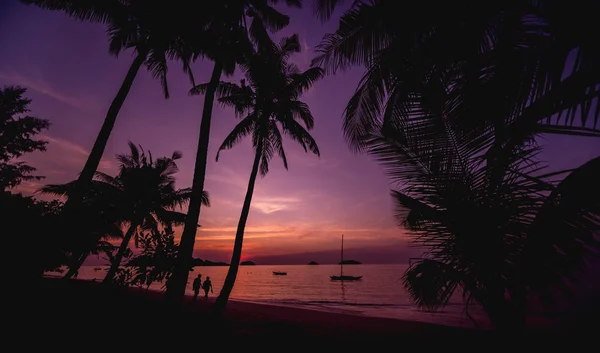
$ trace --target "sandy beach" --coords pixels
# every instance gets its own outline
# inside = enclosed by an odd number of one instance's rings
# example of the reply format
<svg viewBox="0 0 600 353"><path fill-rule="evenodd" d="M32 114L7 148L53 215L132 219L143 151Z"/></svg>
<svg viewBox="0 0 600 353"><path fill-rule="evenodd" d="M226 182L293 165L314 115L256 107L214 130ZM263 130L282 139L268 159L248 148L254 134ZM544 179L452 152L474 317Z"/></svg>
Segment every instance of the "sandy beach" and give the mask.
<svg viewBox="0 0 600 353"><path fill-rule="evenodd" d="M37 338L21 342L23 350L29 344L36 348L43 339L44 349L60 348L68 350L85 347L92 350L103 350L109 347L140 350L186 349L201 350L207 347L221 347L226 351L234 347L255 348L302 347L336 347L354 351L366 344L371 348L367 351L386 349L391 345L417 344L426 349L468 342L473 343L494 341L498 344L505 343L489 331L478 330L382 318L370 317L237 301L230 301L222 321L214 323L208 314L215 295L206 300L199 298L195 303L190 296L186 298L181 308L173 308L166 305L160 292L135 289L105 288L99 283L77 280L65 280L45 278L39 285L39 289L22 298L27 303L15 318L13 328L17 334ZM571 332L530 332L530 338L543 336L546 344L568 336Z"/></svg>

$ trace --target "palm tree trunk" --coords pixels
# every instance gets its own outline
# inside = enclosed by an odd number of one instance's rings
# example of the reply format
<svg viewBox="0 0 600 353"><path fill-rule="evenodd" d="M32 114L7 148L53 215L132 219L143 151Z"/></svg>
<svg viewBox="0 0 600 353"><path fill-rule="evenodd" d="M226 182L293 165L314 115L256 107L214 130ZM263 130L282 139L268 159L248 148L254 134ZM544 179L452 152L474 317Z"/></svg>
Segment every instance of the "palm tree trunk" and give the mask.
<svg viewBox="0 0 600 353"><path fill-rule="evenodd" d="M115 257L112 259L111 266L104 279L102 283L112 283L119 267L126 251L129 243L134 233L137 226L136 224L132 223L129 228L125 236L122 241L117 253Z"/></svg>
<svg viewBox="0 0 600 353"><path fill-rule="evenodd" d="M138 51L138 54L132 63L120 88L113 100L106 115L105 119L91 151L81 172L77 180L76 186L65 203L62 211L69 216L72 211L78 210L83 194L88 188L99 165L107 143L120 110L129 92L137 74L146 59L147 51ZM72 225L72 220L77 217L67 217L72 229L79 228Z"/></svg>
<svg viewBox="0 0 600 353"><path fill-rule="evenodd" d="M185 293L193 253L196 234L201 207L204 187L210 131L214 98L217 86L220 80L222 69L222 62L216 60L212 75L205 95L203 108L202 119L200 127L199 140L195 164L192 188L192 194L189 205L183 232L180 241L178 254L174 269L166 290L166 299L175 302L181 302Z"/></svg>
<svg viewBox="0 0 600 353"><path fill-rule="evenodd" d="M252 170L243 206L236 233L235 241L229 269L221 291L213 307L213 313L219 318L225 309L225 308L235 283L240 263L243 244L243 239L245 228L249 213L254 189L260 163L261 151L260 147L258 147L256 153ZM261 146L260 142L257 146Z"/></svg>
<svg viewBox="0 0 600 353"><path fill-rule="evenodd" d="M88 256L88 252L84 252L75 260L73 262L69 267L69 269L67 273L63 278L65 279L69 279L73 277L77 274L78 274L78 271L83 264L85 260Z"/></svg>

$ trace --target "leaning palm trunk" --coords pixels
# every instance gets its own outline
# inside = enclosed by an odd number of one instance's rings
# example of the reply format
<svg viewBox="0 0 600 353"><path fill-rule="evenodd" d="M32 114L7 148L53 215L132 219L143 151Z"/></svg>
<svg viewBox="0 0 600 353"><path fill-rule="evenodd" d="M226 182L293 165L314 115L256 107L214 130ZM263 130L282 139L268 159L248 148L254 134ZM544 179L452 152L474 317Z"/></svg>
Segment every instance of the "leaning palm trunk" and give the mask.
<svg viewBox="0 0 600 353"><path fill-rule="evenodd" d="M73 259L68 271L64 277L65 279L69 279L77 275L80 268L89 254L88 252L83 252L79 254L79 256Z"/></svg>
<svg viewBox="0 0 600 353"><path fill-rule="evenodd" d="M241 214L236 233L235 241L229 269L221 291L213 307L213 312L218 317L223 313L235 283L239 267L242 252L244 232L250 209L254 189L260 163L261 155L261 151L260 147L257 147L255 158ZM261 146L260 142L257 146Z"/></svg>
<svg viewBox="0 0 600 353"><path fill-rule="evenodd" d="M216 90L219 83L223 66L221 61L216 60L213 71L205 96L195 165L192 188L192 194L189 205L183 232L181 238L178 254L174 270L167 286L166 298L174 302L180 302L184 296L191 263L201 207L204 187L212 115L213 105Z"/></svg>
<svg viewBox="0 0 600 353"><path fill-rule="evenodd" d="M129 228L125 236L122 241L117 253L111 262L111 266L104 279L102 283L112 283L127 249L130 241L138 225L132 223Z"/></svg>
<svg viewBox="0 0 600 353"><path fill-rule="evenodd" d="M93 147L81 172L74 189L65 203L63 212L68 215L79 208L83 193L87 190L99 165L107 143L115 123L120 110L129 92L137 74L146 59L147 53L140 51L132 63L124 80L117 94L113 100L110 106L100 131L97 137ZM72 266L64 277L69 278L76 274L83 261L74 261ZM75 259L79 259L84 254L74 254Z"/></svg>

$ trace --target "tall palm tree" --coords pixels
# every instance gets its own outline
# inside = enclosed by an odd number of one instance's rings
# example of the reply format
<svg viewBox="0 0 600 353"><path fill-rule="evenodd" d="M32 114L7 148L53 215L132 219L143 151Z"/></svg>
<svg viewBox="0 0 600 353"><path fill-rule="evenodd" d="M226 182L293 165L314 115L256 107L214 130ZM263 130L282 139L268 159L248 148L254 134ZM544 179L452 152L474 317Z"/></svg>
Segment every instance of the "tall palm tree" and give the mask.
<svg viewBox="0 0 600 353"><path fill-rule="evenodd" d="M596 33L585 21L594 13L587 3L569 4L549 0L514 3L494 2L483 5L469 2L434 3L425 1L400 14L383 1L355 1L342 17L337 32L326 36L320 46L321 54L315 62L334 72L352 65L364 65L366 72L345 111L344 132L354 150L370 152L386 165L393 180L407 185L393 194L402 209L411 211L400 218L415 232L415 242L430 251L406 273L406 283L418 303L435 308L444 302L458 285L467 293L466 300L480 302L497 328L522 327L524 294L561 285L562 276L572 275L581 264L591 243L590 236L597 228L596 216L582 211L595 212L590 200L581 206L568 196L570 204L562 204L563 192L581 194L582 190L571 189L574 180L583 181L585 173L592 173L597 162L591 162L569 176L569 192L564 184L551 183L534 170L535 138L542 133L600 136L600 131L589 126L597 123L599 111L592 108L600 92L600 72L596 63L600 54L597 36L581 37L585 32ZM558 209L568 209L565 215L551 219ZM545 267L530 262L539 255ZM580 121L574 120L579 111ZM559 236L556 229L564 230ZM540 271L536 278L531 274Z"/></svg>
<svg viewBox="0 0 600 353"><path fill-rule="evenodd" d="M175 175L178 169L175 161L181 158L181 153L177 151L170 157L164 157L153 160L151 153L146 154L144 150L129 142L130 154L116 156L121 164L119 174L114 177L100 172L96 173L94 185L102 195L106 207L116 209L119 221L126 224L127 230L116 254L111 261L111 266L105 278L105 282L112 282L132 238L137 242L137 236L141 230L148 229L157 232L159 225L170 227L184 222L186 214L175 211L175 208L185 206L191 195L191 189L175 189ZM46 189L56 192L66 191L66 187L62 186L50 186ZM203 193L203 204L209 205L208 193Z"/></svg>
<svg viewBox="0 0 600 353"><path fill-rule="evenodd" d="M251 136L255 152L255 156L246 194L237 229L233 251L229 269L222 289L215 304L215 313L222 314L235 282L241 257L244 232L249 213L257 175L265 176L269 170L269 163L276 154L282 158L284 166L287 170L288 165L283 146L283 133L297 142L307 151L320 155L318 146L308 131L314 126L314 120L307 104L299 100L304 92L310 88L324 74L320 68L311 68L303 72L294 64L288 62L289 55L301 51L297 35L283 38L279 44L266 47L260 47L256 53L247 57L241 65L246 77L239 85L222 81L217 88L220 103L234 108L237 116L244 117L222 143L217 154L217 161L221 151L231 148L245 137ZM208 85L200 85L196 90L203 91L208 89Z"/></svg>
<svg viewBox="0 0 600 353"><path fill-rule="evenodd" d="M169 7L160 2L150 2L142 0L115 0L97 1L85 0L81 1L65 0L20 0L26 4L34 4L45 9L62 11L75 18L86 21L104 23L108 26L109 52L115 56L127 49L133 49L135 55L128 71L106 114L104 121L84 166L77 180L77 184L65 204L65 212L77 212L82 196L89 187L99 164L120 110L141 67L145 65L154 77L160 80L165 97L169 97L167 78L167 60L172 59L182 59L184 71L191 75L189 64L193 57L191 48L182 40L191 36L183 31L190 31L190 26L175 25L175 24L202 23L202 17L198 18L196 12L189 9L185 1L169 1ZM201 24L194 27L197 36L202 35ZM182 17L187 14L191 17L191 12L195 15L194 19ZM74 254L80 258L83 254Z"/></svg>
<svg viewBox="0 0 600 353"><path fill-rule="evenodd" d="M173 274L167 286L167 298L173 301L180 301L184 295L191 264L198 222L200 217L201 201L200 196L204 186L213 106L215 94L222 74L232 74L243 53L250 49L250 38L256 42L268 40L267 30L276 31L288 25L290 18L269 5L279 3L279 0L226 0L218 2L213 2L205 8L205 13L209 14L211 21L206 32L214 40L198 43L197 47L201 54L214 62L211 78L204 91L204 102L197 149L192 188L192 196L188 210L188 216L181 239L178 256ZM296 0L284 0L288 6L300 7L302 1ZM246 26L249 21L251 26Z"/></svg>
<svg viewBox="0 0 600 353"><path fill-rule="evenodd" d="M397 206L397 220L411 231L413 243L426 251L421 258L415 259L404 276L404 284L417 304L432 311L444 306L456 290L462 290L465 305L478 304L484 309L494 327L500 331L519 330L524 328L528 303L537 298L547 305L569 293L569 282L575 280L591 257L600 250L597 235L600 231L600 187L596 182L600 177L600 156L573 170L543 174L544 165L535 158L540 149L534 144L521 145L510 153L503 164L492 162L472 149L471 136L461 136L452 124L438 127L445 130L433 135L424 131L433 127L410 122L402 126L383 129L381 135L370 140L371 150L383 164L389 174L400 185L391 193Z"/></svg>

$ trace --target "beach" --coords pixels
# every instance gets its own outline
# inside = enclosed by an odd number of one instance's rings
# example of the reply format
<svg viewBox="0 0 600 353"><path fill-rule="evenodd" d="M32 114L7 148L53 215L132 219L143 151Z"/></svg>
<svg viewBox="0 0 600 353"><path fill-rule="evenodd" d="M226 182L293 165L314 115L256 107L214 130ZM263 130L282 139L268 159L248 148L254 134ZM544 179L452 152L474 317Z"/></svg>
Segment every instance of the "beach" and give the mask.
<svg viewBox="0 0 600 353"><path fill-rule="evenodd" d="M106 288L97 282L77 280L63 280L56 278L45 278L40 283L35 295L27 297L18 316L13 319L15 331L37 339L20 342L24 351L28 345L36 346L43 342L45 349L61 348L62 349L119 347L118 351L130 348L155 350L193 349L219 346L226 351L232 347L276 348L283 344L293 347L339 347L354 351L363 344L368 344L371 349L383 349L391 345L418 344L425 348L464 342L486 342L498 340L491 331L447 326L393 319L370 317L281 306L234 301L230 301L221 322L214 321L208 313L214 297L206 301L199 298L195 303L188 295L180 308L174 308L163 302L163 293L132 288ZM574 332L528 332L530 338L542 336L547 343L571 336Z"/></svg>
<svg viewBox="0 0 600 353"><path fill-rule="evenodd" d="M458 291L449 303L442 309L434 313L421 311L413 302L400 280L408 265L403 264L379 265L374 264L346 266L345 273L364 276L360 281L347 282L331 281L329 276L340 271L339 266L322 264L317 266L297 265L261 265L241 267L230 299L239 301L333 312L372 317L380 317L445 325L475 328L473 320L477 321L478 328L490 328L487 318L479 308L473 306L468 310L471 318L467 316L461 295ZM192 295L192 279L199 275L211 278L215 294L219 293L228 270L228 266L198 266L190 272L186 293ZM82 266L77 278L82 279L102 281L106 274L105 267ZM148 288L159 291L164 290L164 283L154 282ZM274 276L273 271L284 271L288 274L284 276Z"/></svg>

